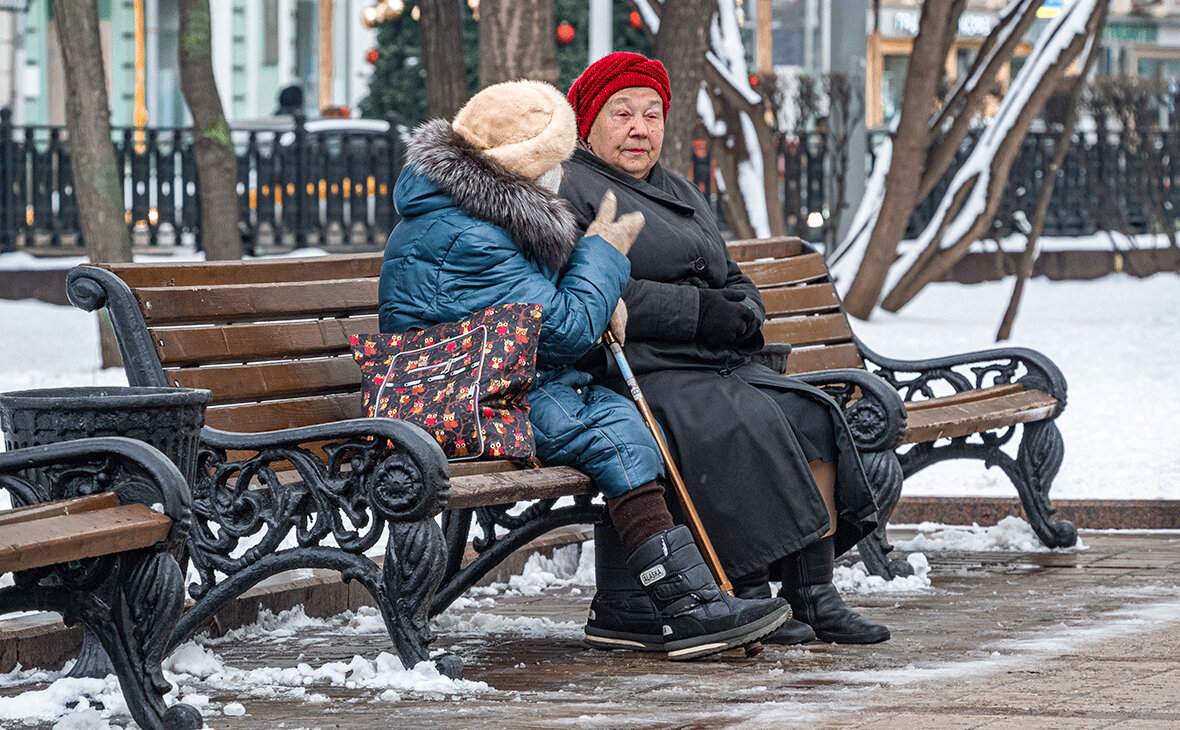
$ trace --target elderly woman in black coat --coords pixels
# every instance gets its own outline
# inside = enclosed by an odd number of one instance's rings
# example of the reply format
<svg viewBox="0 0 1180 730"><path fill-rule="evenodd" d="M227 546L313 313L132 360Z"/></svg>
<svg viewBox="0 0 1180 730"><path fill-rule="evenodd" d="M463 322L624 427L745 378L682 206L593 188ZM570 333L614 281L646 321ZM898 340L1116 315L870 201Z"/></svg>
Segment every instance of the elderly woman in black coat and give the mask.
<svg viewBox="0 0 1180 730"><path fill-rule="evenodd" d="M848 428L837 405L821 391L776 373L748 357L763 346L761 326L765 311L756 288L732 260L704 198L690 181L658 165L669 98L669 81L662 63L637 54L615 52L590 65L574 83L567 96L576 113L581 147L565 165L560 192L572 205L580 226L589 226L606 189L617 192L619 213L642 211L646 224L630 251L631 277L623 296L628 312L626 349L632 369L667 438L695 504L739 596L770 595L769 580L779 580L796 617L769 641L797 644L814 638L837 643L876 643L890 638L888 628L867 621L846 607L832 584L834 557L849 549L876 526L876 507ZM605 609L619 614L638 608L624 586L599 586L600 595L619 596L615 606L604 606L601 597L589 621ZM622 391L625 387L612 363L602 355L585 364L604 384Z"/></svg>

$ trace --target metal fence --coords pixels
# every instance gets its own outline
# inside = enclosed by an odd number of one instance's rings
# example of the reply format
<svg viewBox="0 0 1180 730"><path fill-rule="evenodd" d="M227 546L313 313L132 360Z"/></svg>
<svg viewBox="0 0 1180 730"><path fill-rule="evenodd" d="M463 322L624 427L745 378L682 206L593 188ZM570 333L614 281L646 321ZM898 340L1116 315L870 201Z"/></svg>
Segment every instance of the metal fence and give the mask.
<svg viewBox="0 0 1180 730"><path fill-rule="evenodd" d="M261 253L316 246L336 252L379 249L397 221L391 192L402 162L402 138L394 119L378 133L327 131L300 119L273 129L235 129L233 136L238 155L239 222L248 253ZM1180 223L1180 132L1164 129L1128 136L1090 131L1076 134L1055 188L1043 235L1076 236L1112 229L1129 234L1175 230ZM42 253L80 253L83 249L70 158L68 133L64 127L13 126L9 110L0 108L0 252L26 250ZM128 219L139 249L200 246L199 183L189 128L116 129L112 135ZM779 147L780 193L788 232L812 241L823 241L830 216L830 156L826 135L816 132L782 139ZM1023 231L1035 203L1057 136L1052 132L1029 133L1012 168L999 211L988 235L1000 236ZM909 222L908 235L917 235L929 221L960 159L928 198L920 203ZM694 148L694 177L721 212L714 175L703 143ZM872 133L870 150L884 133Z"/></svg>
<svg viewBox="0 0 1180 730"><path fill-rule="evenodd" d="M318 132L316 123L290 118L288 124L277 122L268 129L234 129L233 138L238 158L239 224L248 253L316 246L334 250L370 250L382 245L398 218L392 202L392 186L402 165L402 144L397 125L391 119L385 132L340 131L337 126ZM80 253L83 249L67 129L54 126L12 126L9 109L0 109L0 251L28 250L43 253ZM121 177L126 217L138 248L200 247L199 182L190 128L117 128L112 131L117 167Z"/></svg>

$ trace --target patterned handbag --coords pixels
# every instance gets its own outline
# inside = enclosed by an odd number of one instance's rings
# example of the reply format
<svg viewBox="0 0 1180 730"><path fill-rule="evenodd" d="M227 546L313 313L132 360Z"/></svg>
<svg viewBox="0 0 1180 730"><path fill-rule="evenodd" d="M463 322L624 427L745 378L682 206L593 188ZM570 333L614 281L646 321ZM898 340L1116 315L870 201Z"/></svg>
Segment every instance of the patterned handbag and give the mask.
<svg viewBox="0 0 1180 730"><path fill-rule="evenodd" d="M540 304L506 304L483 309L462 320L398 334L352 335L349 341L361 371L363 407L368 415L398 418L422 427L436 438L448 459L507 459L532 465L535 458L535 445L528 417L527 393L533 381L542 312Z"/></svg>

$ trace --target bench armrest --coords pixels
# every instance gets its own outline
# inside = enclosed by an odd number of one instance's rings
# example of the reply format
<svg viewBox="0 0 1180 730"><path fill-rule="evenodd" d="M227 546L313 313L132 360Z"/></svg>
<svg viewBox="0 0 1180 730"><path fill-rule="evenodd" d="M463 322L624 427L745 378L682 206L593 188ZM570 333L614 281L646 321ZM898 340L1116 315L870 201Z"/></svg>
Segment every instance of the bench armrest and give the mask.
<svg viewBox="0 0 1180 730"><path fill-rule="evenodd" d="M869 349L858 339L857 344L868 368L895 388L906 402L914 400L916 396L931 398L948 393L936 393L934 387L939 384L949 385L954 392L962 392L994 385L1016 383L1047 393L1057 399L1058 405L1053 417L1059 416L1066 404L1067 384L1063 374L1056 364L1045 355L1033 349L1020 347L998 347L923 360L907 360L884 357Z"/></svg>
<svg viewBox="0 0 1180 730"><path fill-rule="evenodd" d="M31 447L0 453L0 488L6 489L16 497L13 504L29 505L114 490L122 503L160 504L173 523L168 539L170 547L182 544L189 530L191 499L189 486L175 464L155 448L141 441L123 437L95 437ZM38 469L48 485L23 477L18 473L30 469Z"/></svg>
<svg viewBox="0 0 1180 730"><path fill-rule="evenodd" d="M791 375L791 377L821 389L834 398L841 407L858 449L871 452L890 450L901 444L906 426L906 412L900 395L889 383L866 371L857 369L832 369Z"/></svg>
<svg viewBox="0 0 1180 730"><path fill-rule="evenodd" d="M404 421L388 418L360 418L303 427L255 433L233 432L206 427L201 430L202 459L207 463L224 464L226 451L257 452L246 461L237 460L233 466L245 473L264 473L272 462L289 461L308 485L315 486L338 476L346 458L350 470L372 472L377 478L398 481L396 491L407 491L400 497L410 498L413 504L398 502L383 505L391 510L387 516L399 519L415 520L441 513L449 499L449 467L445 456L435 439L419 427ZM325 464L301 445L326 441L341 443L325 447L330 462ZM379 471L377 466L388 456L394 456L408 473L390 474L389 470ZM393 497L394 484L376 487L384 496ZM406 482L416 479L420 482L413 488Z"/></svg>

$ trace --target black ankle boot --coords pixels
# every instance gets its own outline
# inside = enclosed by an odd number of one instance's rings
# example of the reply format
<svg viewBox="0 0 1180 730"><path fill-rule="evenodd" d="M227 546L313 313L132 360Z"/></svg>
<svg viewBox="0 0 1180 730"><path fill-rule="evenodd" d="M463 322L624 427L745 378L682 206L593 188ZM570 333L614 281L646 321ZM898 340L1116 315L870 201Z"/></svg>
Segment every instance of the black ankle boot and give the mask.
<svg viewBox="0 0 1180 730"><path fill-rule="evenodd" d="M587 644L598 649L628 649L642 651L664 651L664 640L660 615L653 602L626 564L627 551L613 526L607 523L597 523L594 527L596 592L591 604L585 631Z"/></svg>
<svg viewBox="0 0 1180 730"><path fill-rule="evenodd" d="M890 632L885 626L869 622L848 608L844 603L832 583L834 563L834 539L828 536L783 559L783 581L780 595L789 601L796 618L812 627L818 640L843 644L871 644L890 639Z"/></svg>
<svg viewBox="0 0 1180 730"><path fill-rule="evenodd" d="M733 585L735 597L743 599L762 599L771 597L772 593L769 583L769 570L764 568L756 572L731 581ZM816 639L815 631L808 625L792 617L778 631L762 640L765 644L788 645L796 645L805 643Z"/></svg>
<svg viewBox="0 0 1180 730"><path fill-rule="evenodd" d="M688 528L679 526L650 537L639 545L627 558L627 564L660 612L665 650L671 660L686 660L713 654L760 640L773 633L790 618L790 608L782 599L770 598L754 600L737 599L720 590L698 549Z"/></svg>

